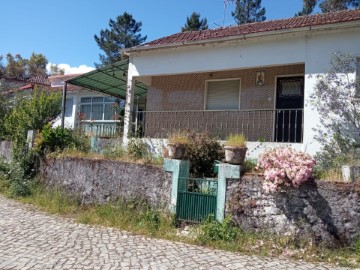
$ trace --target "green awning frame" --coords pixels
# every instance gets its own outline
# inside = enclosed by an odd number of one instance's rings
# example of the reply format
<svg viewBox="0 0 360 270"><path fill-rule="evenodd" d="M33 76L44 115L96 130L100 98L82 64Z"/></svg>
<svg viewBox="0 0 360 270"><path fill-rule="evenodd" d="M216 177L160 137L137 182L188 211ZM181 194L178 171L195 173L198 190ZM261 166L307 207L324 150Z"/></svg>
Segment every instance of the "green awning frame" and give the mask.
<svg viewBox="0 0 360 270"><path fill-rule="evenodd" d="M65 82L70 84L82 87L116 97L125 99L127 90L127 75L129 63L129 59L120 61L110 65L94 70L71 79ZM147 91L147 85L141 82L137 81L135 83L135 96L140 96L146 95Z"/></svg>

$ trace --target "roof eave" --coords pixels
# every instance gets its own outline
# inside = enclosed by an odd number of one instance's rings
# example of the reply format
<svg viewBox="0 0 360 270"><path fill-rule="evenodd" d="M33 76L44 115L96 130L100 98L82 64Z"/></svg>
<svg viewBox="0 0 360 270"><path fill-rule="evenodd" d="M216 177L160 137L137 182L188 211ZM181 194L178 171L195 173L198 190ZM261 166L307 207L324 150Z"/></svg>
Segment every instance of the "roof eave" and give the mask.
<svg viewBox="0 0 360 270"><path fill-rule="evenodd" d="M243 39L257 38L271 36L288 34L295 33L307 32L323 30L329 30L349 28L358 27L360 26L360 21L354 21L350 22L329 24L301 27L302 28L282 29L271 31L267 31L256 33L245 34L221 38L216 38L203 40L193 41L189 41L177 43L173 43L164 45L146 46L134 47L124 50L124 53L129 56L133 53L143 51L147 51L160 49L173 48L196 45L203 45L209 43L222 42Z"/></svg>

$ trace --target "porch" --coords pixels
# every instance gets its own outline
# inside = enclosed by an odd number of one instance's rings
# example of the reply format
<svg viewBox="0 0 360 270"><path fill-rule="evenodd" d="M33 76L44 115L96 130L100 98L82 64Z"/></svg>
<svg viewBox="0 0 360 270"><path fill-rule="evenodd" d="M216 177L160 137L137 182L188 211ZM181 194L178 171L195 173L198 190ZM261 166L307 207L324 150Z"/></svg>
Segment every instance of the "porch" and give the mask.
<svg viewBox="0 0 360 270"><path fill-rule="evenodd" d="M96 90L100 81L104 84L104 89L98 89L99 92L113 95L126 100L124 124L83 122L82 128L84 132L89 132L101 137L112 137L122 135L126 138L133 135L150 138L167 138L171 133L183 130L189 130L201 133L207 133L224 141L229 134L243 133L250 142L269 142L302 143L304 126L304 82L305 64L291 64L275 66L267 66L252 68L181 74L125 77L126 61L121 68L113 66L86 74L74 79L69 82ZM122 84L120 90L116 92L120 77ZM111 92L106 86L111 85Z"/></svg>

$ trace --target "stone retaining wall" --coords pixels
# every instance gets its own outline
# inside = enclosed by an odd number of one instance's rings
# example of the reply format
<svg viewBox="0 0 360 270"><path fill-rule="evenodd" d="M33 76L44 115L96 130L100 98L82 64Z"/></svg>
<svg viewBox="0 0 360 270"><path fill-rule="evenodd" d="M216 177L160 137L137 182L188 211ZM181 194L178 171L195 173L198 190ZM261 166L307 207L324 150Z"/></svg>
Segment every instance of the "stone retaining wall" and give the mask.
<svg viewBox="0 0 360 270"><path fill-rule="evenodd" d="M166 208L170 203L171 175L163 171L162 167L110 160L75 158L68 157L55 159L48 158L42 161L40 167L40 176L47 185L64 187L69 192L73 194L79 194L83 204L96 203L102 203L119 198L130 199L138 198L143 199L155 207Z"/></svg>
<svg viewBox="0 0 360 270"><path fill-rule="evenodd" d="M313 181L303 185L298 189L289 188L286 191L273 194L269 194L264 191L262 187L262 179L258 176L245 176L238 180L228 180L227 185L227 195L226 212L232 215L239 226L248 231L263 231L275 233L282 235L297 235L301 238L306 237L311 237L315 243L324 243L329 246L347 245L353 243L360 234L360 184L354 184L336 183L321 181Z"/></svg>

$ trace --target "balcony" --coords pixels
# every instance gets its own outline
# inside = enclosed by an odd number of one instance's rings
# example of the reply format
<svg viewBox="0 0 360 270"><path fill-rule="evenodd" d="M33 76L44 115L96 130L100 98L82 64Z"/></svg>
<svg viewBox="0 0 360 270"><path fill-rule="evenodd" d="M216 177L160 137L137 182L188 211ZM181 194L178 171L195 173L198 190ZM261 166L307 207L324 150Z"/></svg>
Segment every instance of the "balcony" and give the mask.
<svg viewBox="0 0 360 270"><path fill-rule="evenodd" d="M82 120L79 125L81 133L87 136L93 136L107 138L111 138L118 137L122 136L123 132L123 125L124 124L119 121L98 121Z"/></svg>

